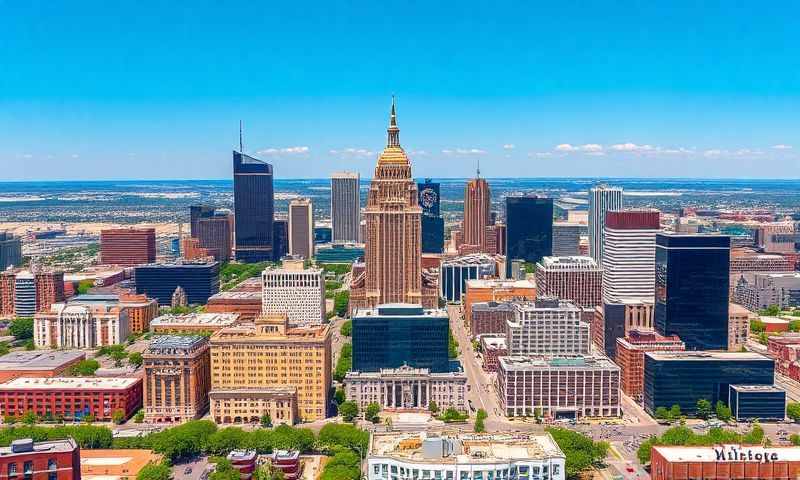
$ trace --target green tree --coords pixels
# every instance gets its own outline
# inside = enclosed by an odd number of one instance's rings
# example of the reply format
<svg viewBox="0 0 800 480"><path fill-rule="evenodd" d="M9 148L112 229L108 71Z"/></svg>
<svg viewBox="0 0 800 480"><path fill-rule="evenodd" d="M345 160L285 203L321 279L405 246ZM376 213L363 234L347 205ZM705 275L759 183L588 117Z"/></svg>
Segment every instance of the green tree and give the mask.
<svg viewBox="0 0 800 480"><path fill-rule="evenodd" d="M227 427L219 430L209 435L205 443L204 448L206 452L216 455L227 455L230 451L242 448L248 435L245 431L237 427Z"/></svg>
<svg viewBox="0 0 800 480"><path fill-rule="evenodd" d="M83 422L90 425L96 421L96 418L94 414L90 414L83 417Z"/></svg>
<svg viewBox="0 0 800 480"><path fill-rule="evenodd" d="M90 376L94 375L95 371L101 367L98 361L93 359L86 359L88 360L83 360L78 363L71 368L71 374L78 376Z"/></svg>
<svg viewBox="0 0 800 480"><path fill-rule="evenodd" d="M12 415L5 415L3 418L3 423L6 425L14 425L17 421L18 420L16 416Z"/></svg>
<svg viewBox="0 0 800 480"><path fill-rule="evenodd" d="M454 359L458 357L459 351L459 347L458 343L453 335L451 329L448 332L449 339L448 337L448 355L450 359Z"/></svg>
<svg viewBox="0 0 800 480"><path fill-rule="evenodd" d="M352 343L345 343L342 347L335 369L333 376L334 380L341 382L344 380L345 376L352 368Z"/></svg>
<svg viewBox="0 0 800 480"><path fill-rule="evenodd" d="M117 425L122 424L125 420L125 414L124 410L120 409L117 409L113 411L112 416L112 422Z"/></svg>
<svg viewBox="0 0 800 480"><path fill-rule="evenodd" d="M796 434L792 434L789 439L792 444L796 446L800 446L800 435Z"/></svg>
<svg viewBox="0 0 800 480"><path fill-rule="evenodd" d="M36 347L33 339L26 339L23 344L23 348L27 351L32 351L36 349Z"/></svg>
<svg viewBox="0 0 800 480"><path fill-rule="evenodd" d="M143 363L143 357L141 353L139 352L132 352L128 357L128 363L133 366L137 368L141 366Z"/></svg>
<svg viewBox="0 0 800 480"><path fill-rule="evenodd" d="M209 477L210 480L240 480L240 473L234 468L232 464L227 458L221 457L215 457L214 460L215 466L215 470Z"/></svg>
<svg viewBox="0 0 800 480"><path fill-rule="evenodd" d="M127 358L127 354L124 350L120 351L116 350L118 351L113 351L111 354L112 359L115 361L115 365L116 367L120 367L122 363L122 359L123 360Z"/></svg>
<svg viewBox="0 0 800 480"><path fill-rule="evenodd" d="M795 422L800 422L800 403L794 402L788 402L786 409L786 413L789 418Z"/></svg>
<svg viewBox="0 0 800 480"><path fill-rule="evenodd" d="M369 440L369 433L362 430L351 424L342 424L328 423L319 431L319 443L322 444L327 451L332 452L337 448L346 448L352 451L359 451L366 452Z"/></svg>
<svg viewBox="0 0 800 480"><path fill-rule="evenodd" d="M675 404L670 408L669 413L669 415L672 420L676 420L680 418L682 414L680 406L676 404Z"/></svg>
<svg viewBox="0 0 800 480"><path fill-rule="evenodd" d="M721 400L716 403L715 411L717 418L723 421L728 421L731 419L732 415L731 409L723 402Z"/></svg>
<svg viewBox="0 0 800 480"><path fill-rule="evenodd" d="M577 478L579 474L591 468L601 465L607 454L609 446L608 442L596 442L579 432L561 428L556 428L552 427L547 429L560 448L564 452L566 459L566 474L567 478Z"/></svg>
<svg viewBox="0 0 800 480"><path fill-rule="evenodd" d="M751 333L756 334L758 334L766 331L766 326L764 322L760 320L756 319L750 321L750 329Z"/></svg>
<svg viewBox="0 0 800 480"><path fill-rule="evenodd" d="M33 338L33 334L34 322L33 318L25 317L19 317L12 320L9 329L9 333L14 336L18 340L25 340Z"/></svg>
<svg viewBox="0 0 800 480"><path fill-rule="evenodd" d="M655 416L657 419L664 420L669 420L670 418L670 414L669 410L662 406L660 406L656 408L655 412Z"/></svg>
<svg viewBox="0 0 800 480"><path fill-rule="evenodd" d="M79 281L77 289L78 293L82 295L87 293L91 290L90 289L94 287L94 280L90 279L85 279Z"/></svg>
<svg viewBox="0 0 800 480"><path fill-rule="evenodd" d="M339 407L338 411L339 413L345 421L349 422L353 421L358 414L359 410L357 404L353 401L344 401Z"/></svg>
<svg viewBox="0 0 800 480"><path fill-rule="evenodd" d="M343 318L347 316L349 303L349 291L340 291L335 294L334 300L334 308L338 316Z"/></svg>
<svg viewBox="0 0 800 480"><path fill-rule="evenodd" d="M142 423L144 420L144 412L143 410L139 410L134 416L134 423Z"/></svg>
<svg viewBox="0 0 800 480"><path fill-rule="evenodd" d="M0 356L2 356L8 354L10 350L10 348L7 342L0 342Z"/></svg>
<svg viewBox="0 0 800 480"><path fill-rule="evenodd" d="M272 421L271 416L268 411L261 416L260 421L261 426L265 428L271 428L272 426Z"/></svg>
<svg viewBox="0 0 800 480"><path fill-rule="evenodd" d="M337 388L334 393L334 401L338 406L346 400L346 396L344 391L343 388Z"/></svg>
<svg viewBox="0 0 800 480"><path fill-rule="evenodd" d="M702 419L706 419L710 417L712 412L712 406L711 402L706 399L698 399L696 407L697 412L697 416Z"/></svg>
<svg viewBox="0 0 800 480"><path fill-rule="evenodd" d="M352 335L352 320L346 320L342 325L340 329L340 331L341 335L349 337Z"/></svg>
<svg viewBox="0 0 800 480"><path fill-rule="evenodd" d="M769 316L777 316L781 314L781 308L777 305L771 305L768 307L760 311L759 312L760 315Z"/></svg>
<svg viewBox="0 0 800 480"><path fill-rule="evenodd" d="M434 401L430 401L429 403L429 407L428 408L431 414L435 415L439 413L439 408L438 404Z"/></svg>
<svg viewBox="0 0 800 480"><path fill-rule="evenodd" d="M35 412L28 410L22 415L21 419L21 423L25 424L26 425L34 425L39 421L39 417L38 416Z"/></svg>
<svg viewBox="0 0 800 480"><path fill-rule="evenodd" d="M336 452L332 458L325 464L320 480L358 480L361 476L361 457L356 453L345 450L341 450Z"/></svg>
<svg viewBox="0 0 800 480"><path fill-rule="evenodd" d="M378 403L373 402L368 405L365 412L365 419L374 423L378 423L380 420L378 415L381 409Z"/></svg>
<svg viewBox="0 0 800 480"><path fill-rule="evenodd" d="M474 425L474 431L477 433L485 432L485 420L488 416L485 410L481 408L477 411L476 415L476 419Z"/></svg>
<svg viewBox="0 0 800 480"><path fill-rule="evenodd" d="M142 468L136 476L136 480L170 480L172 476L172 471L168 466L161 464L149 463Z"/></svg>

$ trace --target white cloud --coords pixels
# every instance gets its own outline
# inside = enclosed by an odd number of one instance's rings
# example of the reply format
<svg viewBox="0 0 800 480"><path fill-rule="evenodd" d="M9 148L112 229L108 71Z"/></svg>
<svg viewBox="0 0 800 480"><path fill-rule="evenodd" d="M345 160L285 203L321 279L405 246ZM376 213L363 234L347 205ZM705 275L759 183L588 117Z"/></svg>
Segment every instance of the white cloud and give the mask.
<svg viewBox="0 0 800 480"><path fill-rule="evenodd" d="M604 151L603 150L603 146L598 144L586 144L579 147L581 151L595 153Z"/></svg>
<svg viewBox="0 0 800 480"><path fill-rule="evenodd" d="M554 153L550 152L529 152L527 157L545 158L552 157Z"/></svg>
<svg viewBox="0 0 800 480"><path fill-rule="evenodd" d="M629 143L615 144L611 146L612 150L624 152L647 152L655 150L651 145L641 145L633 143L627 142Z"/></svg>
<svg viewBox="0 0 800 480"><path fill-rule="evenodd" d="M788 150L793 148L793 146L784 144L776 144L778 145L773 145L771 148L778 150Z"/></svg>
<svg viewBox="0 0 800 480"><path fill-rule="evenodd" d="M483 155L487 153L486 151L481 149L475 148L455 148L453 149L443 149L442 153L446 155Z"/></svg>
<svg viewBox="0 0 800 480"><path fill-rule="evenodd" d="M71 154L71 158L75 159L79 158L79 155L77 154Z"/></svg>
<svg viewBox="0 0 800 480"><path fill-rule="evenodd" d="M307 154L311 149L307 146L290 146L292 147L276 148L268 148L261 150L257 151L257 154L264 155L288 155Z"/></svg>
<svg viewBox="0 0 800 480"><path fill-rule="evenodd" d="M703 153L704 156L709 157L714 157L722 155L728 152L723 150L717 149L708 149L710 150L705 150Z"/></svg>
<svg viewBox="0 0 800 480"><path fill-rule="evenodd" d="M515 145L513 144L504 144L503 147L504 150L511 150L515 149Z"/></svg>
<svg viewBox="0 0 800 480"><path fill-rule="evenodd" d="M350 148L339 149L335 149L329 150L329 153L333 155L340 155L344 157L370 157L375 155L375 152L368 149L362 148L358 148L348 147Z"/></svg>
<svg viewBox="0 0 800 480"><path fill-rule="evenodd" d="M33 155L31 154L22 154L23 158L29 159L33 157Z"/></svg>
<svg viewBox="0 0 800 480"><path fill-rule="evenodd" d="M560 144L554 147L554 151L565 152L585 152L592 155L602 155L604 148L601 144L588 144L580 145L564 144Z"/></svg>
<svg viewBox="0 0 800 480"><path fill-rule="evenodd" d="M415 156L427 156L428 154L428 152L424 150L412 150L410 153L410 155Z"/></svg>
<svg viewBox="0 0 800 480"><path fill-rule="evenodd" d="M555 147L554 146L554 150L564 152L570 152L577 151L578 147L573 146L570 144L560 144Z"/></svg>

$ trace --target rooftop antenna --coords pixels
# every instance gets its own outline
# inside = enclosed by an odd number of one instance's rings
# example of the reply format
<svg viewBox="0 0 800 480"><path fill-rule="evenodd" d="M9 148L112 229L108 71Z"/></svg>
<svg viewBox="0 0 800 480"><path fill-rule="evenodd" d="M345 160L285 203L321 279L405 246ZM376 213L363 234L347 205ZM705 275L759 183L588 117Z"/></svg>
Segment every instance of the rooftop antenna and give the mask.
<svg viewBox="0 0 800 480"><path fill-rule="evenodd" d="M243 127L242 120L240 120L239 137L240 149L240 153L243 153L243 135L242 130L243 132Z"/></svg>

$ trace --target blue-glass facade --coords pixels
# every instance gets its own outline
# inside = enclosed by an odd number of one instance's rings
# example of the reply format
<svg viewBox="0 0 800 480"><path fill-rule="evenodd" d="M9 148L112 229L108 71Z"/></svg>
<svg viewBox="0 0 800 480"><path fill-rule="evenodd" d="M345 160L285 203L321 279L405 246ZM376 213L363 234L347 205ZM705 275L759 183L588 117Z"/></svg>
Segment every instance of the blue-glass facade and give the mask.
<svg viewBox="0 0 800 480"><path fill-rule="evenodd" d="M532 196L524 197L511 197L506 197L506 253L508 261L519 259L532 263L540 261L542 257L552 255L553 231L553 199ZM511 262L507 261L507 275L511 276Z"/></svg>
<svg viewBox="0 0 800 480"><path fill-rule="evenodd" d="M616 358L617 339L625 337L626 333L625 328L625 305L617 303L604 303L602 307L603 311L604 352L609 358L614 359Z"/></svg>
<svg viewBox="0 0 800 480"><path fill-rule="evenodd" d="M644 365L643 406L652 415L659 406L669 409L672 405L679 405L683 413L691 415L696 414L696 404L699 399L709 400L714 406L718 400L728 403L730 385L740 384L763 385L774 385L774 360L754 353L712 352L651 352L645 354Z"/></svg>
<svg viewBox="0 0 800 480"><path fill-rule="evenodd" d="M332 231L331 227L324 226L320 227L314 227L314 244L322 244L331 243L332 239Z"/></svg>
<svg viewBox="0 0 800 480"><path fill-rule="evenodd" d="M786 407L786 392L774 386L730 385L729 405L733 416L737 421L759 420L784 420Z"/></svg>
<svg viewBox="0 0 800 480"><path fill-rule="evenodd" d="M272 165L248 156L242 153L233 151L234 188L235 240L235 252L236 260L248 263L272 261L274 257L273 250L273 230L274 208L273 175Z"/></svg>
<svg viewBox="0 0 800 480"><path fill-rule="evenodd" d="M396 305L382 305L375 309L363 309L357 311L352 320L352 370L363 372L376 372L383 368L397 368L405 364L417 368L428 368L432 372L449 372L448 348L449 323L447 313L442 310L424 310L420 305L398 304Z"/></svg>
<svg viewBox="0 0 800 480"><path fill-rule="evenodd" d="M330 244L330 245L317 248L315 256L318 263L353 263L360 258L364 258L364 248L345 244Z"/></svg>
<svg viewBox="0 0 800 480"><path fill-rule="evenodd" d="M219 263L215 262L205 263L150 264L135 267L134 275L137 294L145 294L149 297L156 299L160 305L170 305L174 291L179 285L185 290L189 304L206 304L209 297L219 292Z"/></svg>
<svg viewBox="0 0 800 480"><path fill-rule="evenodd" d="M288 220L284 219L274 220L273 227L273 245L274 261L278 261L282 258L288 255Z"/></svg>
<svg viewBox="0 0 800 480"><path fill-rule="evenodd" d="M719 235L688 235L656 234L656 275L654 315L654 327L662 336L677 335L685 342L687 350L727 350L728 339L730 248L730 237Z"/></svg>
<svg viewBox="0 0 800 480"><path fill-rule="evenodd" d="M440 184L427 179L424 182L418 183L418 195L419 203L422 208L421 226L422 238L422 253L441 253L444 248L444 220L440 214Z"/></svg>

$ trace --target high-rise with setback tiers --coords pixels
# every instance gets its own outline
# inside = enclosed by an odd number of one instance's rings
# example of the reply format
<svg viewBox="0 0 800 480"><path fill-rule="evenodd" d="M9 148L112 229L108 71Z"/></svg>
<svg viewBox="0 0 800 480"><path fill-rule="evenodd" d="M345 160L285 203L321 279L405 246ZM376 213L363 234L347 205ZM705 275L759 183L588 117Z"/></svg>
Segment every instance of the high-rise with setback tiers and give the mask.
<svg viewBox="0 0 800 480"><path fill-rule="evenodd" d="M333 242L359 242L360 206L360 175L355 172L337 172L331 176L331 206L332 238Z"/></svg>
<svg viewBox="0 0 800 480"><path fill-rule="evenodd" d="M365 213L366 224L365 253L365 271L352 282L350 309L362 307L375 307L380 304L393 303L421 304L428 309L437 305L436 281L424 275L421 264L421 218L422 210L418 202L417 184L412 179L410 162L399 141L399 129L396 122L395 106L393 101L391 111L387 146L380 155L369 191Z"/></svg>

